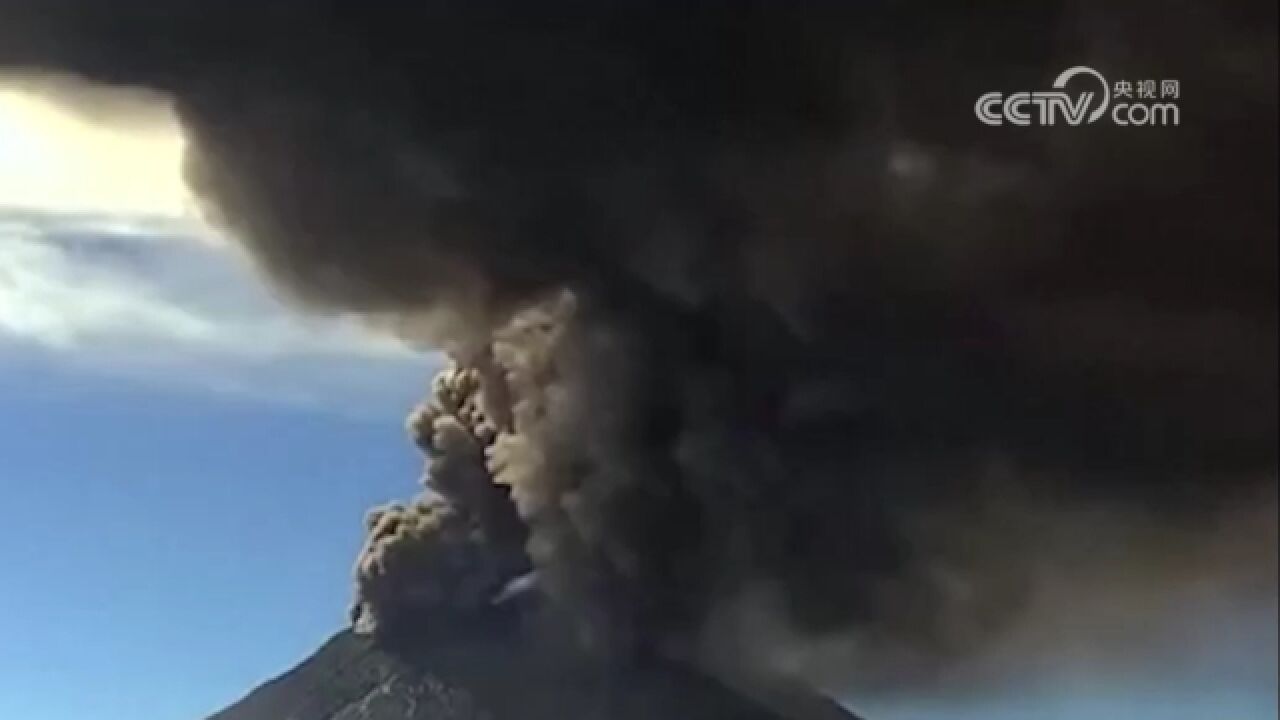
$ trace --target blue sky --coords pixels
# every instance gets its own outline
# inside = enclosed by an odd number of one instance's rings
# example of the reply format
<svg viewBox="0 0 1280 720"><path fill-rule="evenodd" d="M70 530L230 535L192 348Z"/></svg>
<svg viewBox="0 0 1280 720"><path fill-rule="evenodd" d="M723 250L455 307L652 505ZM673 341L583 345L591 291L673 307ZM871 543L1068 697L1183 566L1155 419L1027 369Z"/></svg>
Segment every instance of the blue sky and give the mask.
<svg viewBox="0 0 1280 720"><path fill-rule="evenodd" d="M421 460L404 435L402 418L421 394L438 358L365 331L349 318L314 318L276 299L237 252L202 224L162 206L124 206L94 190L63 192L69 178L48 178L50 202L6 206L3 190L23 183L0 177L0 498L0 569L0 718L29 720L154 720L201 718L302 658L344 623L353 556L360 541L365 508L413 494Z"/></svg>
<svg viewBox="0 0 1280 720"><path fill-rule="evenodd" d="M351 562L360 541L364 508L413 494L421 460L404 435L402 419L422 393L436 358L363 333L345 318L306 318L273 298L242 259L198 228L170 219L9 208L0 211L0 494L0 568L5 569L0 615L0 717L33 720L135 720L202 717L300 659L345 622Z"/></svg>
<svg viewBox="0 0 1280 720"><path fill-rule="evenodd" d="M128 121L74 113L49 100L40 82L0 82L0 522L0 718L28 720L155 720L203 717L298 661L343 624L365 508L414 494L422 462L403 431L403 417L422 394L439 357L369 331L352 319L303 313L274 295L230 242L199 220L180 178L182 140L170 112L154 98L128 94L112 104Z"/></svg>
<svg viewBox="0 0 1280 720"><path fill-rule="evenodd" d="M0 81L0 572L0 718L20 720L160 720L202 717L299 660L344 623L351 568L366 507L413 494L421 460L405 438L401 419L423 392L438 357L367 330L350 318L305 314L272 294L230 243L196 219L180 181L181 136L156 98L139 98L125 125L62 111L27 84L7 86ZM1275 717L1275 603L1259 616L1199 617L1205 641L1188 645L1185 660L1126 677L1076 661L1013 686L947 693L865 698L858 704L875 720L1092 720L1096 718L1243 720Z"/></svg>
<svg viewBox="0 0 1280 720"><path fill-rule="evenodd" d="M352 555L360 539L362 509L409 493L419 468L416 455L404 442L399 419L418 387L404 382L399 400L368 408L368 418L143 382L69 372L36 358L15 362L10 358L0 373L0 480L6 502L0 504L0 563L5 575L0 605L0 717L31 720L199 718L301 658L343 623Z"/></svg>

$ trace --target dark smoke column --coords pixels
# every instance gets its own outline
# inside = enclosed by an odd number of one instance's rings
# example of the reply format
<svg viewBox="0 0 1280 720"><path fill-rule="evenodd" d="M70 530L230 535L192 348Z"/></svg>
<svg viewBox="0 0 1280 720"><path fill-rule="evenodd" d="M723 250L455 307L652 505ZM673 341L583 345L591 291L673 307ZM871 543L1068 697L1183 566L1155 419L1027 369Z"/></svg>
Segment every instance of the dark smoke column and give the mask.
<svg viewBox="0 0 1280 720"><path fill-rule="evenodd" d="M416 426L431 460L432 498L375 515L358 573L358 623L381 628L444 606L475 607L528 568L588 645L614 658L677 657L735 675L795 658L818 639L849 638L857 659L823 672L867 682L923 683L1003 636L1063 550L1094 536L1082 507L1181 536L1238 503L1273 503L1276 471L1276 10L1271 4L1054 2L1009 9L970 9L950 3L586 2L273 3L251 9L234 3L0 3L0 63L59 68L171 93L190 137L189 180L278 286L317 309L356 311L451 353L457 364ZM994 89L1042 89L1065 68L1085 62L1111 72L1178 77L1185 93L1178 127L987 127L972 116L975 99ZM1137 539L1092 555L1096 563L1143 556ZM1193 582L1202 569L1173 563L1154 584Z"/></svg>

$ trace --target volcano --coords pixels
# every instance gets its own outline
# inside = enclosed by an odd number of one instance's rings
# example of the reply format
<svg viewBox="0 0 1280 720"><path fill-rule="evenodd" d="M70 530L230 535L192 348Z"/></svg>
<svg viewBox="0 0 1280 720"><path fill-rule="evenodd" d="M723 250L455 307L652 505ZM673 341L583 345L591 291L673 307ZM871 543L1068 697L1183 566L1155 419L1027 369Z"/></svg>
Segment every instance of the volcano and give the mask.
<svg viewBox="0 0 1280 720"><path fill-rule="evenodd" d="M739 691L682 664L654 657L622 663L589 655L565 639L547 635L544 628L535 632L524 611L505 606L478 615L448 618L392 644L347 629L337 633L297 666L255 689L242 699L207 720L609 720L651 720L659 717L686 720L858 720L834 703L810 691L773 685L766 690L756 686Z"/></svg>

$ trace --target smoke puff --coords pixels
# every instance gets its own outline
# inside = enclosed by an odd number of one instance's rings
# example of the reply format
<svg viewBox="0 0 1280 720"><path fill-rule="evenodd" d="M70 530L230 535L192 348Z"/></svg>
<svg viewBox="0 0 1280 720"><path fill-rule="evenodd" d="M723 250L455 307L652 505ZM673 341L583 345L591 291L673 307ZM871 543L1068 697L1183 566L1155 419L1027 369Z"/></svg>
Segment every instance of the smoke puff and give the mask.
<svg viewBox="0 0 1280 720"><path fill-rule="evenodd" d="M279 286L316 307L361 311L451 351L457 362L411 425L430 459L428 483L441 498L378 515L358 567L358 605L379 623L441 604L471 604L532 563L545 587L610 646L694 654L711 610L763 584L779 589L781 614L803 634L856 627L895 634L925 655L948 658L997 633L1025 597L1028 565L998 542L958 554L941 576L920 522L962 538L996 462L1023 492L1171 518L1195 517L1276 476L1275 9L1270 5L1051 3L1013 9L961 9L952 4L708 2L277 3L255 8L198 2L94 4L52 0L36 11L0 3L0 62L60 68L171 93L191 140L188 179ZM1184 89L1179 127L986 128L972 117L973 99L992 89L1042 89L1061 69L1084 61L1116 80L1127 74L1179 78ZM950 633L957 611L973 632ZM450 590L423 589L445 575Z"/></svg>
<svg viewBox="0 0 1280 720"><path fill-rule="evenodd" d="M524 550L526 528L516 515L505 489L495 485L484 458L496 435L478 405L480 385L475 371L453 368L442 371L436 379L430 401L416 409L407 422L411 436L429 457L424 494L408 505L393 505L371 511L366 520L367 535L355 565L356 591L350 618L358 631L383 637L398 633L408 633L444 616L483 612L511 579L530 569Z"/></svg>

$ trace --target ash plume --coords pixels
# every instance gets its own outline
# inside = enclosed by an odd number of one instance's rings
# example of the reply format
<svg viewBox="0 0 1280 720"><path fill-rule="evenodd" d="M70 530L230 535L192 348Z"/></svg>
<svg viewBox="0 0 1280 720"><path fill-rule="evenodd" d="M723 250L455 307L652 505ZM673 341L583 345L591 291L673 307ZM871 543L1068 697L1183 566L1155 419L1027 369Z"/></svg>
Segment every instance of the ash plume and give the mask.
<svg viewBox="0 0 1280 720"><path fill-rule="evenodd" d="M1036 591L1035 523L988 509L993 497L1034 497L1036 513L1083 505L1151 527L1194 527L1276 480L1276 16L1272 4L1054 2L1000 9L943 3L605 2L232 3L4 1L0 3L0 62L17 70L52 69L170 94L189 136L188 180L281 290L317 309L360 312L455 358L411 428L430 458L426 499L374 513L357 571L357 618L384 631L435 608L476 606L533 567L544 590L581 623L586 640L611 651L715 657L723 609L767 587L771 617L798 638L884 637L928 667L967 657L1003 636ZM986 128L972 117L974 98L996 88L1044 88L1060 70L1080 63L1123 74L1179 78L1184 92L1179 127ZM1175 562L1158 583L1193 581L1203 567ZM1083 543L1090 524L1044 525Z"/></svg>

